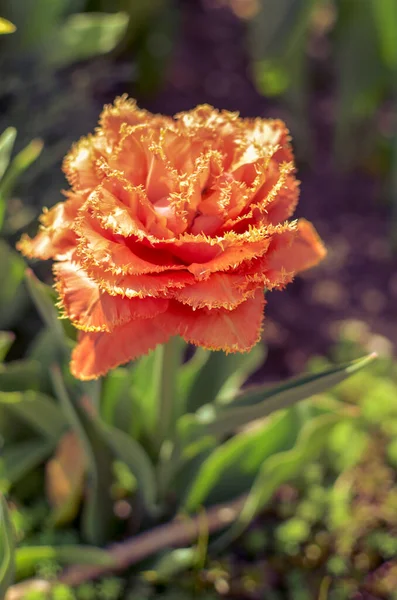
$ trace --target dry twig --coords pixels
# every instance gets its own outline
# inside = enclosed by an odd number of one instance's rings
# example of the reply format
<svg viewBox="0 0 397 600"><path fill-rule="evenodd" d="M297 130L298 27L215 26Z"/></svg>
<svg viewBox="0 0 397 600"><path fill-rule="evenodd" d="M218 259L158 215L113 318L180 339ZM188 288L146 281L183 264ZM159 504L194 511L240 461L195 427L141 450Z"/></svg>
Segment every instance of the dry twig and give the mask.
<svg viewBox="0 0 397 600"><path fill-rule="evenodd" d="M193 543L199 536L202 529L203 515L199 515L192 518L178 517L170 523L159 526L150 531L146 532L135 537L109 547L108 552L114 560L114 566L79 566L71 567L63 572L57 581L73 587L85 582L117 571L121 571L134 564L163 549L170 547L180 547ZM245 495L232 502L217 505L209 509L205 515L208 533L213 533L222 529L233 522L239 514L246 500ZM27 592L35 590L48 593L55 582L38 579L31 579L9 587L5 600L22 600Z"/></svg>

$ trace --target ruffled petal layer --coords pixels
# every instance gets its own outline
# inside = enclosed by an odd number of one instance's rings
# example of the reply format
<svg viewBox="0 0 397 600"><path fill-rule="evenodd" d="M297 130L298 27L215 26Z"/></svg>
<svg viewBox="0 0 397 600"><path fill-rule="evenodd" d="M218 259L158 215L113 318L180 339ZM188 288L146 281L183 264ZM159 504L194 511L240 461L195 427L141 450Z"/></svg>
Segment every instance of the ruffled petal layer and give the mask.
<svg viewBox="0 0 397 600"><path fill-rule="evenodd" d="M71 371L74 377L83 380L95 379L105 374L112 369L135 359L151 351L159 344L165 343L175 332L162 314L151 319L135 320L116 328L110 333L103 333L81 332L77 345L72 352Z"/></svg>
<svg viewBox="0 0 397 600"><path fill-rule="evenodd" d="M17 247L23 254L29 258L38 258L44 260L52 258L56 260L63 260L76 248L76 236L73 229L74 220L76 219L79 209L85 200L84 195L78 194L68 193L67 200L59 203L49 210L45 210L40 218L41 225L39 233L32 239L25 234L18 243Z"/></svg>
<svg viewBox="0 0 397 600"><path fill-rule="evenodd" d="M95 281L89 278L82 268L75 264L68 262L55 264L54 270L56 281L56 286L60 299L60 304L64 313L76 327L85 331L103 331L112 332L117 326L138 318L142 319L153 318L167 309L168 300L160 298L148 298L144 300L139 298L130 299L122 296L113 296L101 289Z"/></svg>
<svg viewBox="0 0 397 600"><path fill-rule="evenodd" d="M242 302L235 310L202 308L197 310L177 302L170 302L169 309L165 315L168 325L189 343L212 350L222 350L227 353L240 352L248 352L259 340L261 335L265 302L263 290L256 290L254 297Z"/></svg>
<svg viewBox="0 0 397 600"><path fill-rule="evenodd" d="M299 219L297 230L290 235L290 240L288 245L285 244L269 256L268 266L272 269L295 274L301 272L317 265L326 255L326 250L320 238L312 224L304 219Z"/></svg>

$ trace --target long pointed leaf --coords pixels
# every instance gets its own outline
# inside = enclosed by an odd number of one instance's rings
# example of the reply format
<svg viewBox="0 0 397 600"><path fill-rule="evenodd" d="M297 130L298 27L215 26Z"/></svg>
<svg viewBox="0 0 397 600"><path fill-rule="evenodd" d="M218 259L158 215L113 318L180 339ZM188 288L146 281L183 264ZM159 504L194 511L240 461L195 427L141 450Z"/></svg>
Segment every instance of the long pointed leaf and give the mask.
<svg viewBox="0 0 397 600"><path fill-rule="evenodd" d="M103 431L108 444L117 458L126 464L137 480L139 493L141 494L146 508L152 513L156 513L156 508L157 490L155 474L151 461L144 450L138 442L124 432L113 427L105 426Z"/></svg>
<svg viewBox="0 0 397 600"><path fill-rule="evenodd" d="M28 145L15 156L0 183L0 196L7 200L14 188L14 187L22 173L38 158L43 148L43 141L36 139L31 141Z"/></svg>
<svg viewBox="0 0 397 600"><path fill-rule="evenodd" d="M0 239L0 261L1 265L0 274L0 328L9 328L15 321L26 304L26 292L22 286L25 270L25 262L18 253L11 249L4 240Z"/></svg>
<svg viewBox="0 0 397 600"><path fill-rule="evenodd" d="M0 181L3 176L10 162L11 156L15 141L17 133L16 129L13 127L9 127L4 131L0 137Z"/></svg>
<svg viewBox="0 0 397 600"><path fill-rule="evenodd" d="M89 489L83 511L83 531L87 542L95 544L103 544L112 536L114 523L113 514L113 502L111 496L111 485L113 480L112 465L112 456L105 442L94 421L82 407L79 400L72 399L67 391L58 368L51 369L54 388L57 396L72 427L78 436L86 453L89 466Z"/></svg>
<svg viewBox="0 0 397 600"><path fill-rule="evenodd" d="M214 504L225 501L232 497L236 497L249 490L263 461L273 454L289 448L294 444L299 427L299 422L291 411L285 411L271 420L266 422L258 429L245 431L235 436L215 449L203 463L197 473L184 501L183 508L189 512L196 511L204 503Z"/></svg>
<svg viewBox="0 0 397 600"><path fill-rule="evenodd" d="M218 409L210 406L205 413L196 415L196 423L190 425L192 435L199 435L203 433L209 435L222 436L254 420L263 418L275 411L289 407L300 401L322 392L338 384L348 377L369 364L377 357L375 353L361 359L355 360L341 366L334 367L322 373L310 374L297 378L293 378L285 383L272 387L257 387L242 393L233 404L239 404L237 408Z"/></svg>
<svg viewBox="0 0 397 600"><path fill-rule="evenodd" d="M25 359L2 364L0 364L0 392L12 392L16 390L21 391L27 390L34 391L38 391L40 386L41 366L39 362L32 360Z"/></svg>
<svg viewBox="0 0 397 600"><path fill-rule="evenodd" d="M236 523L215 542L214 547L218 550L222 548L243 532L252 520L269 501L274 493L282 483L289 481L300 471L305 463L316 459L319 453L327 442L329 433L340 419L339 414L326 414L310 420L306 424L302 429L294 447L287 451L274 454L264 461Z"/></svg>
<svg viewBox="0 0 397 600"><path fill-rule="evenodd" d="M37 310L45 324L50 328L55 338L60 345L64 344L65 337L63 328L60 320L58 311L56 307L56 293L48 286L39 281L31 269L26 269L26 279L28 290Z"/></svg>
<svg viewBox="0 0 397 600"><path fill-rule="evenodd" d="M223 388L224 392L225 400L230 397L230 387L235 379L235 385L240 386L242 382L241 380L247 377L251 371L255 370L263 358L263 349L259 346L250 354L233 354L227 355L221 351L209 353L209 358L199 372L188 397L186 407L187 412L194 412L204 405L213 402Z"/></svg>
<svg viewBox="0 0 397 600"><path fill-rule="evenodd" d="M37 438L29 440L15 443L6 446L2 451L0 457L0 480L4 480L6 490L26 476L30 472L39 465L42 464L55 448L55 440L48 440L41 438Z"/></svg>
<svg viewBox="0 0 397 600"><path fill-rule="evenodd" d="M139 406L139 413L142 418L142 428L148 436L154 438L156 435L156 429L158 418L158 406L160 379L161 349L160 347L143 357L133 365L132 378L131 377L132 392Z"/></svg>
<svg viewBox="0 0 397 600"><path fill-rule="evenodd" d="M5 331L1 331L0 334L0 362L2 362L5 358L15 338L15 335L11 332Z"/></svg>
<svg viewBox="0 0 397 600"><path fill-rule="evenodd" d="M46 61L50 66L63 67L74 62L85 60L94 56L108 53L116 47L126 33L129 19L127 13L123 12L111 13L83 13L70 15L58 29L45 46L43 54Z"/></svg>
<svg viewBox="0 0 397 600"><path fill-rule="evenodd" d="M5 598L8 587L12 584L14 575L15 565L15 542L13 529L6 502L3 496L0 496L0 597Z"/></svg>
<svg viewBox="0 0 397 600"><path fill-rule="evenodd" d="M67 424L59 408L53 399L34 391L27 391L25 392L0 392L0 405L4 407L8 412L20 418L36 432L41 435L50 440L57 440L66 429Z"/></svg>

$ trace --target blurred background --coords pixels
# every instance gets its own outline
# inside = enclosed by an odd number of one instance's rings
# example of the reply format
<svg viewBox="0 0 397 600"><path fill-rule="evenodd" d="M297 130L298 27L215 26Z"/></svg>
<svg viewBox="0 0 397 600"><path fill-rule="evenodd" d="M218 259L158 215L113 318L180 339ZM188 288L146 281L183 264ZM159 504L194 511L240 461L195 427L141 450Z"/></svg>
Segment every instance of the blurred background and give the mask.
<svg viewBox="0 0 397 600"><path fill-rule="evenodd" d="M275 117L284 119L291 131L301 185L301 198L296 215L312 220L329 249L328 257L320 266L299 278L282 293L269 294L264 338L270 352L259 377L274 380L328 363L313 356L330 354L339 362L375 349L384 357L374 371L357 376L326 401L346 401L357 418L355 424L343 423L329 441L327 458L299 473L293 486L282 486L263 518L224 561L211 563L204 575L220 596L235 588L235 597L262 598L264 579L269 599L288 598L307 600L397 598L397 409L397 366L393 357L397 336L397 0L0 0L0 16L15 24L17 31L0 37L0 329L15 332L15 340L6 360L21 359L42 324L28 297L24 284L25 263L13 249L23 230L34 234L42 207L57 203L66 184L61 168L62 159L74 141L94 129L102 106L124 92L137 99L141 107L170 115L203 103L238 112L244 117ZM33 265L38 276L51 284L50 265ZM247 581L254 591L240 597L242 581ZM328 596L331 580L342 584ZM280 584L285 594L275 594Z"/></svg>
<svg viewBox="0 0 397 600"><path fill-rule="evenodd" d="M282 117L291 130L302 186L297 216L303 215L314 222L330 251L325 263L291 285L286 293L270 295L265 338L272 349L265 372L277 378L301 370L313 352L326 351L341 319L360 319L393 342L397 339L397 273L394 267L397 232L397 6L396 0L171 0L0 0L0 14L16 25L17 31L0 39L0 132L11 126L18 130L14 151L18 152L32 142L24 159L34 163L7 186L8 203L2 231L11 244L33 223L43 206L50 206L60 200L60 190L67 186L59 165L73 141L94 128L102 106L123 92L137 98L142 107L168 114L189 109L201 102L238 112L243 116ZM17 310L1 327L34 328L34 319L21 320Z"/></svg>

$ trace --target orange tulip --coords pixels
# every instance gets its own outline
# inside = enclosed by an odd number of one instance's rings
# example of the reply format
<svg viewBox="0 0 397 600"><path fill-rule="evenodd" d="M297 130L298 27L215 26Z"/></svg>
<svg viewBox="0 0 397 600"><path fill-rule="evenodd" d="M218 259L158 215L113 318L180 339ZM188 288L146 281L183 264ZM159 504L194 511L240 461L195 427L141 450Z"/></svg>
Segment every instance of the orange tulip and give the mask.
<svg viewBox="0 0 397 600"><path fill-rule="evenodd" d="M79 379L92 379L147 352L176 334L189 342L206 348L233 352L247 352L259 341L263 320L264 290L283 288L297 273L318 263L325 255L324 247L311 224L303 220L289 221L298 201L298 189L288 131L280 120L242 119L235 113L216 110L206 104L171 118L140 110L133 101L123 97L104 109L96 134L80 139L65 159L64 169L71 187L64 200L42 215L40 231L35 238L23 237L18 248L28 257L55 260L54 273L63 312L81 332L72 356L71 371Z"/></svg>

